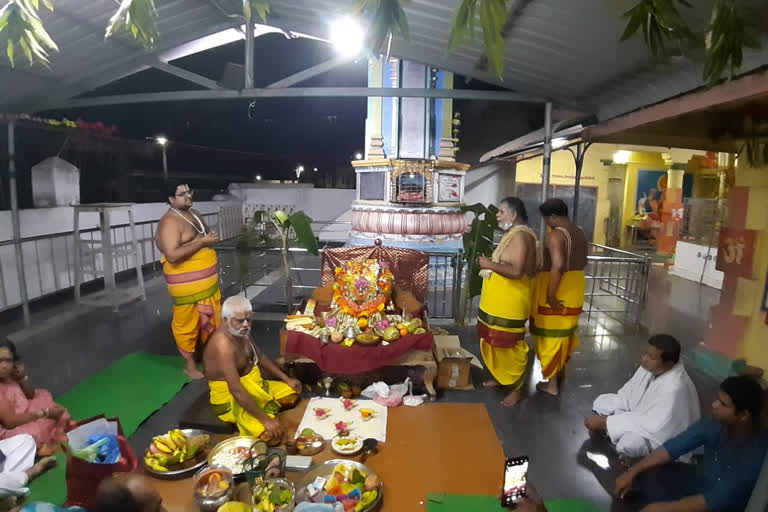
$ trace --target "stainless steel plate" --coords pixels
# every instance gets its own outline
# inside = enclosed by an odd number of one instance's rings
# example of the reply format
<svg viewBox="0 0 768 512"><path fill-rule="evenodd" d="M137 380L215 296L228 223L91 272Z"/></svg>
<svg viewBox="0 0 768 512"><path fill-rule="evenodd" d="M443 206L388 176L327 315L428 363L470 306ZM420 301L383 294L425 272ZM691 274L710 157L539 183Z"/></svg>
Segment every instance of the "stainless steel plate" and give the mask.
<svg viewBox="0 0 768 512"><path fill-rule="evenodd" d="M185 477L194 473L208 463L205 454L208 449L207 447L199 453L197 457L198 462L191 466L176 470L171 470L167 472L158 472L143 464L144 470L153 476L160 479L175 479ZM183 429L180 431L188 437L191 437L210 433L197 429Z"/></svg>
<svg viewBox="0 0 768 512"><path fill-rule="evenodd" d="M332 476L333 470L336 465L341 464L361 471L368 475L376 475L378 478L378 474L367 466L356 461L341 459L333 459L311 467L304 475L302 479L296 486L296 502L310 501L307 495L307 487L318 477L328 478ZM375 501L361 512L371 512L378 509L383 499L383 482L379 482L378 495Z"/></svg>
<svg viewBox="0 0 768 512"><path fill-rule="evenodd" d="M239 436L237 437L233 437L219 443L209 452L207 460L209 464L213 465L213 459L216 454L228 449L242 447L250 449L256 442L264 443L257 438L250 436ZM245 472L237 473L233 472L233 474L236 478L242 476ZM266 447L266 443L262 445Z"/></svg>

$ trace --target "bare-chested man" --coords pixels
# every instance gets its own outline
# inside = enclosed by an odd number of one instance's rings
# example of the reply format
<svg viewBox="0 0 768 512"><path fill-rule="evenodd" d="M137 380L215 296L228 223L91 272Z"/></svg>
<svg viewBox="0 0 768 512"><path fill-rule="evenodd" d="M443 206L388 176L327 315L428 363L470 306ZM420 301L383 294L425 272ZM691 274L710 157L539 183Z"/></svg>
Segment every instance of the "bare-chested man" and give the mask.
<svg viewBox="0 0 768 512"><path fill-rule="evenodd" d="M252 306L247 298L240 296L232 296L225 301L222 310L222 323L205 347L203 359L210 390L210 400L214 413L223 421L237 424L241 435L259 437L270 443L278 444L282 439L283 430L275 416L281 409L293 407L298 402L302 387L301 381L288 376L263 353L261 349L255 346L250 335ZM261 376L261 368L281 381L266 380Z"/></svg>
<svg viewBox="0 0 768 512"><path fill-rule="evenodd" d="M221 297L218 285L217 253L212 248L218 240L218 234L210 231L199 213L192 209L193 193L186 184L171 184L168 188L169 211L160 219L156 237L157 246L163 255L162 262L168 288L174 303L173 311L172 330L179 351L186 361L185 373L195 380L204 376L196 367L195 354L200 345L204 344L220 323Z"/></svg>
<svg viewBox="0 0 768 512"><path fill-rule="evenodd" d="M531 332L536 336L537 355L541 363L543 376L548 381L537 384L537 389L555 396L559 394L559 379L563 377L566 365L573 351L578 345L577 329L585 294L585 276L583 271L587 264L587 241L583 230L568 219L568 207L561 199L553 198L543 203L539 209L547 225L550 229L547 235L543 269L537 279Z"/></svg>
<svg viewBox="0 0 768 512"><path fill-rule="evenodd" d="M532 288L538 269L537 235L526 225L528 217L523 201L513 196L501 201L497 217L501 227L508 229L490 259L485 257L478 258L481 274L484 279L478 316L477 328L484 362L495 379L483 384L487 387L500 385L509 389L509 394L501 403L505 406L513 406L520 400L520 392L525 380L529 347L525 340L526 323L531 313Z"/></svg>

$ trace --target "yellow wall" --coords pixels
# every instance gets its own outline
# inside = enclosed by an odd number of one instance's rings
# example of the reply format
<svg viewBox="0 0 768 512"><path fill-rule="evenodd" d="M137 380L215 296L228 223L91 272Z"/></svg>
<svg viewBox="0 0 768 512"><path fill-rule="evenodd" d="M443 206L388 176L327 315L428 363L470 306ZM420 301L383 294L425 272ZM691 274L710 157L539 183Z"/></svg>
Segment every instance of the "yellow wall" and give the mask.
<svg viewBox="0 0 768 512"><path fill-rule="evenodd" d="M597 199L594 232L594 243L605 244L605 229L603 220L608 216L610 204L607 198L607 188L608 178L611 174L611 168L604 165L600 160L605 159L610 160L613 153L600 147L608 145L592 145L586 153L582 170L581 187L597 187ZM575 186L575 164L574 159L570 152L565 150L559 150L552 153L550 182L555 185ZM522 161L517 163L516 181L520 183L541 183L542 167L542 157Z"/></svg>
<svg viewBox="0 0 768 512"><path fill-rule="evenodd" d="M753 277L752 282L744 282L744 296L740 298L741 290L737 291L736 301L751 308L748 329L742 344L745 358L749 364L763 368L768 370L768 325L766 325L766 312L761 310L762 302L768 276L768 215L766 215L766 204L768 204L768 166L761 169L748 168L742 158L736 171L736 186L744 186L750 188L746 228L757 231L756 243L753 262Z"/></svg>
<svg viewBox="0 0 768 512"><path fill-rule="evenodd" d="M636 210L637 174L640 169L657 170L666 170L668 167L661 153L666 153L672 161L685 163L699 157L704 153L687 150L607 144L592 144L586 154L582 172L581 185L598 188L594 231L595 235L594 239L595 243L604 244L606 239L605 221L610 211L610 202L608 196L608 178L619 178L623 181L624 191L622 211L621 241L625 244L626 226L631 225ZM575 163L570 151L560 149L552 153L551 183L555 185L575 185ZM516 181L524 183L541 183L542 157L517 162ZM604 162L612 161L614 153L622 149L631 151L628 165L605 165Z"/></svg>

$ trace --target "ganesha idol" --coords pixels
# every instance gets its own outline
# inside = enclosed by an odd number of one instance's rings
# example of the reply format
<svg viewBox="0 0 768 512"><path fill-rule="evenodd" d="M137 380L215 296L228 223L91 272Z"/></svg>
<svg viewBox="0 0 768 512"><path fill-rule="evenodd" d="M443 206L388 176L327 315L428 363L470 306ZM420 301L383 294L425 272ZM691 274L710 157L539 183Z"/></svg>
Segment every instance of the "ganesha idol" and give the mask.
<svg viewBox="0 0 768 512"><path fill-rule="evenodd" d="M334 269L334 280L323 287L315 290L303 315L297 315L288 319L288 330L298 330L329 342L350 346L354 344L369 345L395 342L402 336L427 333L421 317L423 306L410 291L397 289L394 276L388 264L374 259L349 261Z"/></svg>

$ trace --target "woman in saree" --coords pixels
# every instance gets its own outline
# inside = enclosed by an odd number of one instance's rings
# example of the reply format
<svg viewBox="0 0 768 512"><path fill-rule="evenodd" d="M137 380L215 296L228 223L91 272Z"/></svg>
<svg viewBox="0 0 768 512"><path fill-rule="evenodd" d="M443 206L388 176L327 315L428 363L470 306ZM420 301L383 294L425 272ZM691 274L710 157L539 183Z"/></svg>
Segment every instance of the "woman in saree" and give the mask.
<svg viewBox="0 0 768 512"><path fill-rule="evenodd" d="M51 455L57 450L59 443L66 440L65 430L71 418L65 408L55 403L49 391L32 388L24 366L19 357L14 343L9 340L2 340L0 344L0 439L6 439L21 434L29 434L36 440L38 457Z"/></svg>

